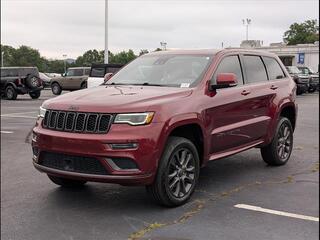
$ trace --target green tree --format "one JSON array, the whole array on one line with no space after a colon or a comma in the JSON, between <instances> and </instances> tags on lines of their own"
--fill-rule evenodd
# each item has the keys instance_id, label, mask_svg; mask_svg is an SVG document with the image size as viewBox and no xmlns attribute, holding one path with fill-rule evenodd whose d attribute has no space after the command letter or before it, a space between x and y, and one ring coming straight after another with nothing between
<instances>
[{"instance_id":1,"label":"green tree","mask_svg":"<svg viewBox=\"0 0 320 240\"><path fill-rule=\"evenodd\" d=\"M76 60L76 65L83 66L91 66L92 63L103 63L104 59L104 55L103 51L99 51L95 49L91 50L89 50L85 52L82 56L79 56Z\"/></svg>"},{"instance_id":2,"label":"green tree","mask_svg":"<svg viewBox=\"0 0 320 240\"><path fill-rule=\"evenodd\" d=\"M301 44L308 43L314 43L315 41L319 41L319 26L316 19L312 20L308 20L302 23L294 23L291 25L289 30L284 33L284 42L288 44L289 45Z\"/></svg>"},{"instance_id":3,"label":"green tree","mask_svg":"<svg viewBox=\"0 0 320 240\"><path fill-rule=\"evenodd\" d=\"M131 61L137 57L134 53L133 50L129 49L126 53L126 51L122 51L116 54L110 54L110 57L109 62L112 63L126 64Z\"/></svg>"},{"instance_id":4,"label":"green tree","mask_svg":"<svg viewBox=\"0 0 320 240\"><path fill-rule=\"evenodd\" d=\"M3 62L4 66L12 66L15 60L14 59L14 55L15 49L13 47L5 45L1 45L1 54L3 51Z\"/></svg>"}]
</instances>

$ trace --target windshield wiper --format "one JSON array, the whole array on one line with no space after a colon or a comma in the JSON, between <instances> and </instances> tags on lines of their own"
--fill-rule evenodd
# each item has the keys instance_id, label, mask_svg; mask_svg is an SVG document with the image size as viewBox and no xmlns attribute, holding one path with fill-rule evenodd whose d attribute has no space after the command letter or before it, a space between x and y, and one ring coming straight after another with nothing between
<instances>
[{"instance_id":1,"label":"windshield wiper","mask_svg":"<svg viewBox=\"0 0 320 240\"><path fill-rule=\"evenodd\" d=\"M144 83L132 84L130 85L134 85L147 86L165 86L167 85L156 84L145 82Z\"/></svg>"}]
</instances>

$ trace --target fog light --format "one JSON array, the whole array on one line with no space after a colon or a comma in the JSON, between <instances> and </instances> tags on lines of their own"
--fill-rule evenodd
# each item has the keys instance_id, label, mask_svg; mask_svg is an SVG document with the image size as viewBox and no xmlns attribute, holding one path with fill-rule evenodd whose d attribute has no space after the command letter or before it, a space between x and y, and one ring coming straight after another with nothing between
<instances>
[{"instance_id":1,"label":"fog light","mask_svg":"<svg viewBox=\"0 0 320 240\"><path fill-rule=\"evenodd\" d=\"M105 158L108 163L114 170L131 171L135 171L139 170L139 169L137 165L132 159L128 158L123 158L119 157L121 158Z\"/></svg>"},{"instance_id":2,"label":"fog light","mask_svg":"<svg viewBox=\"0 0 320 240\"><path fill-rule=\"evenodd\" d=\"M33 160L36 162L38 162L39 150L37 147L32 147L33 155Z\"/></svg>"},{"instance_id":3,"label":"fog light","mask_svg":"<svg viewBox=\"0 0 320 240\"><path fill-rule=\"evenodd\" d=\"M113 144L110 144L111 148L116 150L119 149L134 149L138 148L138 143L117 143Z\"/></svg>"},{"instance_id":4,"label":"fog light","mask_svg":"<svg viewBox=\"0 0 320 240\"><path fill-rule=\"evenodd\" d=\"M37 137L37 135L34 131L32 134L32 140L33 142L37 142L38 135Z\"/></svg>"}]
</instances>

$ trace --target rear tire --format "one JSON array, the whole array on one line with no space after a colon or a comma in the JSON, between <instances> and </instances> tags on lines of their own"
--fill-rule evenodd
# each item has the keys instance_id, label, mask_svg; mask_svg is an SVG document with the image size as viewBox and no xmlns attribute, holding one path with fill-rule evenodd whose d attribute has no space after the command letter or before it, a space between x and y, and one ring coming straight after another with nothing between
<instances>
[{"instance_id":1,"label":"rear tire","mask_svg":"<svg viewBox=\"0 0 320 240\"><path fill-rule=\"evenodd\" d=\"M41 91L38 91L34 92L30 92L29 94L32 99L38 99L40 97L41 93Z\"/></svg>"},{"instance_id":2,"label":"rear tire","mask_svg":"<svg viewBox=\"0 0 320 240\"><path fill-rule=\"evenodd\" d=\"M12 86L7 86L5 92L6 98L9 100L16 100L17 96L17 93L14 87Z\"/></svg>"},{"instance_id":3,"label":"rear tire","mask_svg":"<svg viewBox=\"0 0 320 240\"><path fill-rule=\"evenodd\" d=\"M55 95L60 95L62 91L62 89L60 85L59 84L55 82L56 83L52 83L51 85L52 93Z\"/></svg>"},{"instance_id":4,"label":"rear tire","mask_svg":"<svg viewBox=\"0 0 320 240\"><path fill-rule=\"evenodd\" d=\"M278 123L275 134L271 143L265 147L261 148L261 154L263 159L268 165L277 166L283 165L286 164L290 157L292 151L293 145L293 129L291 123L288 118L282 117L281 117Z\"/></svg>"},{"instance_id":5,"label":"rear tire","mask_svg":"<svg viewBox=\"0 0 320 240\"><path fill-rule=\"evenodd\" d=\"M83 82L81 85L81 89L83 89L87 88L87 82Z\"/></svg>"},{"instance_id":6,"label":"rear tire","mask_svg":"<svg viewBox=\"0 0 320 240\"><path fill-rule=\"evenodd\" d=\"M48 178L54 183L61 186L61 187L72 188L78 188L83 186L86 182L87 181L76 180L64 178L56 177L57 176L48 175Z\"/></svg>"},{"instance_id":7,"label":"rear tire","mask_svg":"<svg viewBox=\"0 0 320 240\"><path fill-rule=\"evenodd\" d=\"M169 207L173 207L182 205L188 201L193 193L199 177L199 158L197 150L193 143L188 139L180 137L169 137L164 151L160 160L156 177L153 184L146 187L147 191L158 204Z\"/></svg>"}]
</instances>

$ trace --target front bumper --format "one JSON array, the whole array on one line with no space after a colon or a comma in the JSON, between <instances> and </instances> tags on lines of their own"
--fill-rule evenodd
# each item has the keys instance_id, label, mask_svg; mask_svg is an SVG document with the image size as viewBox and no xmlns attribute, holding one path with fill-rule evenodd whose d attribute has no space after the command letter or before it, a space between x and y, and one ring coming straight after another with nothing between
<instances>
[{"instance_id":1,"label":"front bumper","mask_svg":"<svg viewBox=\"0 0 320 240\"><path fill-rule=\"evenodd\" d=\"M104 134L71 133L52 130L42 128L41 123L39 119L33 130L34 136L32 140L33 156L33 163L36 169L47 174L67 178L98 182L116 183L124 185L148 185L152 183L156 173L158 161L161 156L161 147L158 143L163 125L159 123L152 123L146 126L131 126L124 124L112 124L108 133ZM54 168L43 165L43 158L46 152L53 153L64 154L72 156L87 157L97 159L105 169L108 174L94 174ZM124 158L132 160L137 165L136 169L123 169L116 168L106 160L111 159L122 159ZM110 144L124 144L127 143L136 143L138 146L132 149L113 149Z\"/></svg>"},{"instance_id":2,"label":"front bumper","mask_svg":"<svg viewBox=\"0 0 320 240\"><path fill-rule=\"evenodd\" d=\"M304 93L307 92L309 88L309 84L302 83L298 83L296 84L297 86L297 91L302 92L300 93Z\"/></svg>"}]
</instances>

